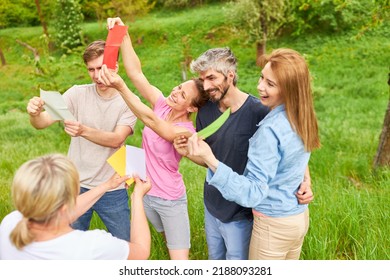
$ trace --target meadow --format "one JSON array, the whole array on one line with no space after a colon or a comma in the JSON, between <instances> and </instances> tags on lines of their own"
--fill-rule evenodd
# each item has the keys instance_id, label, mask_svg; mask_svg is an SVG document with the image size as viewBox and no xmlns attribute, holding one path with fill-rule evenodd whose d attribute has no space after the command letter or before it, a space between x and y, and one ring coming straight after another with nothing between
<instances>
[{"instance_id":1,"label":"meadow","mask_svg":"<svg viewBox=\"0 0 390 280\"><path fill-rule=\"evenodd\" d=\"M320 35L314 34L297 37L285 37L267 42L267 51L281 47L292 48L304 54L309 63L312 76L316 111L319 122L322 147L313 153L309 162L315 199L310 205L311 226L305 240L301 256L305 260L390 260L390 254L390 168L373 169L372 163L376 152L390 93L387 83L390 67L390 28L388 24L365 34L361 39L355 39L354 33ZM25 109L29 98L39 94L39 88L63 92L74 84L90 83L89 78L81 59L81 49L68 55L48 54L41 27L0 29L0 44L8 64L0 67L0 220L13 209L10 193L10 187L15 170L25 161L34 157L53 152L67 153L69 138L60 123L43 130L36 130L31 126ZM257 96L256 88L260 70L255 63L255 47L245 43L243 39L229 31L219 4L178 12L161 13L156 12L133 22L127 22L137 52L143 64L143 71L150 81L167 95L174 86L182 81L182 69L183 61L196 57L209 48L229 46L238 58L238 88ZM207 256L203 217L203 185L205 169L183 158L180 168L186 183L190 217L192 245L190 256L191 260L206 260ZM83 30L87 42L107 37L105 23L84 23ZM152 229L153 241L151 259L169 259L162 238ZM137 121L135 134L127 139L127 144L140 146L143 124ZM37 48L40 54L40 64L34 63L32 52L16 42L17 39ZM94 217L92 228L102 227L99 218ZM118 72L125 78L125 73L122 66ZM187 71L188 78L193 75Z\"/></svg>"}]
</instances>

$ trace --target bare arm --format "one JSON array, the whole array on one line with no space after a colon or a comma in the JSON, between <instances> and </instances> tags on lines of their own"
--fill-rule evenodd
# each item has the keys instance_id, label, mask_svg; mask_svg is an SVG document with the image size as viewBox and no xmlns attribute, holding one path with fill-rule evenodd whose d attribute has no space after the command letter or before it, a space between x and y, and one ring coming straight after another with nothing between
<instances>
[{"instance_id":1,"label":"bare arm","mask_svg":"<svg viewBox=\"0 0 390 280\"><path fill-rule=\"evenodd\" d=\"M64 123L65 128L64 129L66 133L73 137L77 137L80 136L96 144L108 147L116 148L123 144L127 136L133 132L130 126L117 126L113 132L104 131L88 127L84 125L77 121L65 120ZM43 110L44 101L39 97L33 97L29 102L27 106L27 111L30 117L30 122L32 126L38 129L43 129L49 126L58 121L54 121L47 112Z\"/></svg>"},{"instance_id":2,"label":"bare arm","mask_svg":"<svg viewBox=\"0 0 390 280\"><path fill-rule=\"evenodd\" d=\"M43 110L44 101L39 97L33 97L33 98L29 100L29 102L27 106L27 111L29 115L31 125L37 129L43 129L58 121L52 120L52 119L48 113L44 111Z\"/></svg>"},{"instance_id":3,"label":"bare arm","mask_svg":"<svg viewBox=\"0 0 390 280\"><path fill-rule=\"evenodd\" d=\"M139 178L135 177L135 185L134 190L131 196L131 239L129 245L130 249L129 252L128 259L148 259L150 254L151 240L151 236L149 227L147 219L144 211L143 200L144 195L148 192L151 187L149 179L145 182L142 182Z\"/></svg>"},{"instance_id":4,"label":"bare arm","mask_svg":"<svg viewBox=\"0 0 390 280\"><path fill-rule=\"evenodd\" d=\"M76 220L89 209L92 207L94 203L98 200L109 190L117 188L117 187L128 179L129 179L129 176L125 176L121 177L117 174L114 174L109 180L101 184L82 194L77 197L76 205L75 209L70 218L72 223Z\"/></svg>"},{"instance_id":5,"label":"bare arm","mask_svg":"<svg viewBox=\"0 0 390 280\"><path fill-rule=\"evenodd\" d=\"M150 254L151 239L149 227L143 205L143 197L151 187L150 181L142 182L139 178L135 177L136 185L131 197L132 201L131 206L131 239L129 243L129 252L128 259L147 259ZM74 222L79 217L83 214L99 199L109 190L114 189L130 178L127 176L120 177L118 174L114 174L108 181L78 196L75 209L71 214L70 218L70 222Z\"/></svg>"},{"instance_id":6,"label":"bare arm","mask_svg":"<svg viewBox=\"0 0 390 280\"><path fill-rule=\"evenodd\" d=\"M129 34L127 33L125 36L121 45L121 52L122 58L127 75L130 79L141 95L153 106L156 102L160 94L155 87L150 84L148 80L145 76L142 71L141 63L133 47ZM113 28L115 24L124 25L121 19L117 17L118 18L107 18L107 24L109 29Z\"/></svg>"},{"instance_id":7,"label":"bare arm","mask_svg":"<svg viewBox=\"0 0 390 280\"><path fill-rule=\"evenodd\" d=\"M200 157L207 166L214 172L216 171L219 162L214 155L210 147L195 134L188 139L188 149L189 155L193 156ZM300 204L308 204L315 198L311 189L311 184L310 173L307 165L305 172L304 179L300 186L299 190L296 194L297 199Z\"/></svg>"},{"instance_id":8,"label":"bare arm","mask_svg":"<svg viewBox=\"0 0 390 280\"><path fill-rule=\"evenodd\" d=\"M141 121L155 132L161 137L170 142L173 142L174 140L180 132L186 132L191 133L183 127L173 125L170 123L156 116L152 109L143 103L127 86L123 80L118 74L113 71L111 71L103 64L100 74L100 80L107 86L112 87L118 90L123 98L130 109L137 117Z\"/></svg>"},{"instance_id":9,"label":"bare arm","mask_svg":"<svg viewBox=\"0 0 390 280\"><path fill-rule=\"evenodd\" d=\"M127 137L127 136L132 134L133 132L131 127L124 125L116 126L114 131L106 131L93 128L86 126L79 122L75 121L66 120L64 121L65 129L66 133L73 137L82 137L96 144L107 147L117 148L121 146Z\"/></svg>"}]
</instances>

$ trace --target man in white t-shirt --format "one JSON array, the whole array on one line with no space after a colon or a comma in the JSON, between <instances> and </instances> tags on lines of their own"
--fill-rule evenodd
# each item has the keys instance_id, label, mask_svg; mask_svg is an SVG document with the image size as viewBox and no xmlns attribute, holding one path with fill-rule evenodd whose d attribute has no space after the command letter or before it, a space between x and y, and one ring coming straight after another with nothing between
<instances>
[{"instance_id":1,"label":"man in white t-shirt","mask_svg":"<svg viewBox=\"0 0 390 280\"><path fill-rule=\"evenodd\" d=\"M137 118L128 107L120 95L115 89L107 87L99 81L99 71L103 63L105 41L99 40L91 43L86 49L83 56L87 69L93 83L85 85L76 85L66 91L63 96L69 110L75 117L77 121L64 120L64 131L72 137L67 155L75 164L80 174L81 194L108 180L116 171L107 163L107 159L120 147L124 144L127 136L132 135ZM93 212L97 213L111 234L119 238L130 241L130 211L128 203L128 194L124 183L116 189L105 194L83 215L71 227L81 230L88 230ZM38 129L45 128L58 121L52 119L48 113L43 110L44 101L39 97L33 97L28 103L27 108L32 126Z\"/></svg>"}]
</instances>

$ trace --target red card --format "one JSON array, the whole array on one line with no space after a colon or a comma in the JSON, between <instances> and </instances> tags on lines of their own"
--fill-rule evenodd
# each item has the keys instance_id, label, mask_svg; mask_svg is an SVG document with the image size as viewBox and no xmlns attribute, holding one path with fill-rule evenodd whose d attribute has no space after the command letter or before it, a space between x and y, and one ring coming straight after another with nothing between
<instances>
[{"instance_id":1,"label":"red card","mask_svg":"<svg viewBox=\"0 0 390 280\"><path fill-rule=\"evenodd\" d=\"M120 46L122 42L123 38L127 32L128 28L127 26L121 25L113 25L115 26L111 29L109 31L106 42L106 45L111 46Z\"/></svg>"},{"instance_id":2,"label":"red card","mask_svg":"<svg viewBox=\"0 0 390 280\"><path fill-rule=\"evenodd\" d=\"M116 63L118 58L119 49L122 42L124 36L126 35L128 27L126 26L115 25L111 30L110 28L107 38L105 47L103 60L103 64L106 64L108 68L113 69L117 68L116 67Z\"/></svg>"},{"instance_id":3,"label":"red card","mask_svg":"<svg viewBox=\"0 0 390 280\"><path fill-rule=\"evenodd\" d=\"M119 47L115 46L105 46L104 52L103 63L104 64L106 64L109 69L114 69L116 68L116 64L118 59Z\"/></svg>"}]
</instances>

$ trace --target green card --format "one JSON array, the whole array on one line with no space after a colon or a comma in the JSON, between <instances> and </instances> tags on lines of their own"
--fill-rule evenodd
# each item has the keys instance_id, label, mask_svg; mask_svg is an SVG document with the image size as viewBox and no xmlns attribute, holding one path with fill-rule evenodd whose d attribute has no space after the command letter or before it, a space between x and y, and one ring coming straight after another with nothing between
<instances>
[{"instance_id":1,"label":"green card","mask_svg":"<svg viewBox=\"0 0 390 280\"><path fill-rule=\"evenodd\" d=\"M198 135L198 137L205 139L215 133L224 123L228 118L230 114L230 106L222 115L213 122L203 129L197 133Z\"/></svg>"}]
</instances>

